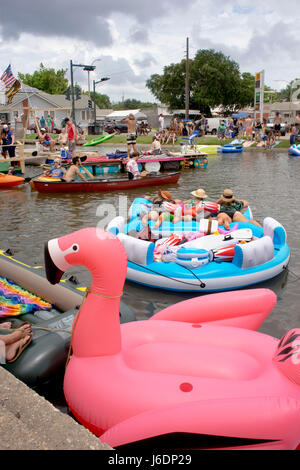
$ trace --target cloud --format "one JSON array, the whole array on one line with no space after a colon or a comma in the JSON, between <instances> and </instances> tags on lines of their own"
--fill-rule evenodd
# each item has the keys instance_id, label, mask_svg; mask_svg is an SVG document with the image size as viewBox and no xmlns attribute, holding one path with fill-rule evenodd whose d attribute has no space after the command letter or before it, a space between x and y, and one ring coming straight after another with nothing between
<instances>
[{"instance_id":1,"label":"cloud","mask_svg":"<svg viewBox=\"0 0 300 470\"><path fill-rule=\"evenodd\" d=\"M138 25L143 24L144 30L157 16L157 9L153 7L153 3L149 2L142 3L138 0L131 0L127 3L123 0L115 0L108 2L96 0L89 0L88 5L84 2L77 0L68 1L54 0L50 2L38 2L34 0L10 0L9 7L5 9L5 14L1 15L0 20L1 32L3 40L7 41L19 39L22 33L28 33L36 36L75 38L103 46L108 46L112 44L112 38L108 22L109 18L115 14L121 14L134 19ZM193 0L161 0L159 4L159 15L165 15L170 8L177 10L186 9ZM142 28L137 28L131 40L136 40L136 35L139 39L143 37L139 33Z\"/></svg>"},{"instance_id":2,"label":"cloud","mask_svg":"<svg viewBox=\"0 0 300 470\"><path fill-rule=\"evenodd\" d=\"M68 69L66 76L70 79L70 58L74 63L90 64L96 59L101 59L95 72L90 74L91 81L107 75L111 79L97 87L97 91L116 97L123 95L132 98L144 95L149 99L149 91L145 86L146 80L154 73L162 74L165 66L185 59L187 36L189 40L191 59L197 50L210 48L221 51L240 64L241 71L254 73L265 67L267 85L277 86L275 80L292 80L296 76L295 65L299 48L297 16L299 0L290 0L284 4L281 0L251 0L154 0L142 3L138 0L113 0L108 2L103 0L89 0L88 4L78 0L55 0L43 3L32 0L11 0L0 18L0 62L4 68L11 62L14 72L31 73L38 69L41 62L47 67ZM87 73L77 67L74 71L74 80L87 90Z\"/></svg>"},{"instance_id":3,"label":"cloud","mask_svg":"<svg viewBox=\"0 0 300 470\"><path fill-rule=\"evenodd\" d=\"M135 30L131 32L129 37L130 41L131 42L144 44L148 43L149 38L148 31L144 29L135 29Z\"/></svg>"},{"instance_id":4,"label":"cloud","mask_svg":"<svg viewBox=\"0 0 300 470\"><path fill-rule=\"evenodd\" d=\"M134 60L134 64L138 66L140 68L144 69L149 67L153 64L157 63L157 61L154 57L154 56L148 53L147 53L140 57L139 58Z\"/></svg>"}]
</instances>

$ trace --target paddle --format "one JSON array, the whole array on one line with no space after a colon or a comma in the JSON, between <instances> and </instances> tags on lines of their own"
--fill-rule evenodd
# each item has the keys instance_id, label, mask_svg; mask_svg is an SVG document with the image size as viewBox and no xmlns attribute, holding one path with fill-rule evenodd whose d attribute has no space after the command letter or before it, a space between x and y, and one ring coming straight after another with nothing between
<instances>
[{"instance_id":1,"label":"paddle","mask_svg":"<svg viewBox=\"0 0 300 470\"><path fill-rule=\"evenodd\" d=\"M94 177L94 176L89 170L84 167L85 166L80 165L80 166L86 173L86 175L87 173L89 177L93 179ZM84 157L80 157L80 161L82 162L86 161L87 157L88 156L82 156Z\"/></svg>"},{"instance_id":2,"label":"paddle","mask_svg":"<svg viewBox=\"0 0 300 470\"><path fill-rule=\"evenodd\" d=\"M92 173L83 166L81 164L80 166L84 171L84 172L88 174L89 177L93 179L94 178L94 174L93 176Z\"/></svg>"}]
</instances>

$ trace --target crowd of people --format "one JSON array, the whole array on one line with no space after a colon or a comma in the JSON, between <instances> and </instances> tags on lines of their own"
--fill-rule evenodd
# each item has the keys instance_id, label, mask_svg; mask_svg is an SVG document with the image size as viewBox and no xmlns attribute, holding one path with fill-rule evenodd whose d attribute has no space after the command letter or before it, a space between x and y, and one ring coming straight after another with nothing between
<instances>
[{"instance_id":1,"label":"crowd of people","mask_svg":"<svg viewBox=\"0 0 300 470\"><path fill-rule=\"evenodd\" d=\"M145 229L138 234L138 237L144 239L151 239L151 233L148 224L149 221L155 221L154 229L159 228L163 222L168 222L177 223L181 221L186 222L203 218L204 212L208 213L208 218L217 220L220 226L224 225L226 230L230 230L230 223L237 222L246 222L251 223L257 226L262 226L255 220L248 220L243 213L249 206L248 201L235 198L232 189L225 189L219 199L215 202L207 202L208 197L204 189L200 188L195 191L191 192L192 198L184 201L174 198L170 192L159 190L158 195L150 199L152 203L152 207L140 213L140 218Z\"/></svg>"}]
</instances>

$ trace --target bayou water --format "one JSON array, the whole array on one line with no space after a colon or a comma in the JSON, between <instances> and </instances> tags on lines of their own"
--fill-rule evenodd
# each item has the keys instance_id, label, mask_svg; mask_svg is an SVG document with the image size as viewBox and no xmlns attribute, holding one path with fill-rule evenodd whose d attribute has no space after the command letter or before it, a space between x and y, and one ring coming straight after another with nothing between
<instances>
[{"instance_id":1,"label":"bayou water","mask_svg":"<svg viewBox=\"0 0 300 470\"><path fill-rule=\"evenodd\" d=\"M300 158L290 158L286 150L271 150L259 151L255 149L238 154L221 154L209 156L207 169L183 170L178 184L165 187L175 198L188 199L191 191L204 187L211 201L217 201L225 188L231 188L237 198L245 199L249 202L255 219L262 223L265 217L270 216L282 223L286 230L291 251L291 260L288 269L275 279L259 285L259 287L269 287L278 295L278 303L259 331L279 338L291 328L300 326L300 260L299 213L298 202L300 198ZM128 208L136 197L154 196L159 188L143 188L122 192L78 194L63 194L43 195L31 190L27 184L16 188L0 191L0 205L1 235L0 249L13 251L14 257L31 265L43 265L43 244L50 239L61 236L84 227L93 226L103 222L102 215L103 203L108 209L108 217L119 214L120 200L123 208L126 195ZM145 288L126 281L122 300L130 306L138 320L149 318L156 312L167 306L190 297L191 294L173 293ZM75 275L80 285L89 285L90 275L84 268L74 268L64 276ZM59 391L55 398L60 408L64 408L63 393ZM38 167L27 167L27 177L41 172ZM116 149L106 148L107 153Z\"/></svg>"}]
</instances>

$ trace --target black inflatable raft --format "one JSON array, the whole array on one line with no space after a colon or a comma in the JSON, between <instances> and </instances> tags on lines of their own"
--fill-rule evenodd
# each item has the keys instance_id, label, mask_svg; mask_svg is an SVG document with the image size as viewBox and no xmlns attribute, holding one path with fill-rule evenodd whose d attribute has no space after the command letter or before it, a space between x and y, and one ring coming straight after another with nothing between
<instances>
[{"instance_id":1,"label":"black inflatable raft","mask_svg":"<svg viewBox=\"0 0 300 470\"><path fill-rule=\"evenodd\" d=\"M16 361L12 363L0 364L15 376L33 389L54 380L63 372L68 354L71 336L71 331L74 318L83 300L84 292L67 285L51 285L44 276L41 270L25 265L2 251L0 251L0 276L12 281L24 289L51 303L54 307L51 311L41 310L32 313L28 313L17 316L1 318L0 322L11 321L14 328L26 321L30 322L33 326L33 341L22 353ZM135 316L130 308L121 301L120 306L120 322L123 323L136 320Z\"/></svg>"}]
</instances>

